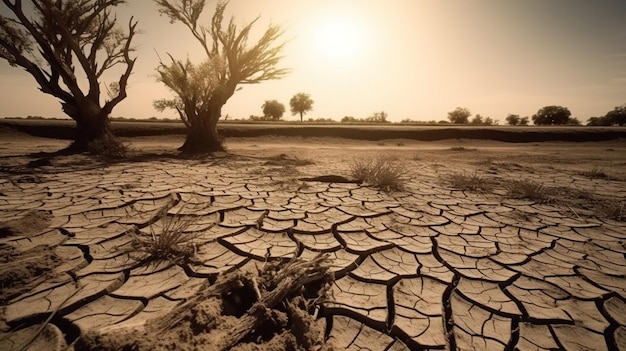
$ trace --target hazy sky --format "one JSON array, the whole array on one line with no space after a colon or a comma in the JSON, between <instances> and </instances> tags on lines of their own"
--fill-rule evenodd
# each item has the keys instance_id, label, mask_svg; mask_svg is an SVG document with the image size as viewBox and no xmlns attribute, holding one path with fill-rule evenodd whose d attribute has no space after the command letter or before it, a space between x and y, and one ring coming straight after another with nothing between
<instances>
[{"instance_id":1,"label":"hazy sky","mask_svg":"<svg viewBox=\"0 0 626 351\"><path fill-rule=\"evenodd\" d=\"M616 106L626 103L626 0L444 0L231 0L228 12L234 15L238 23L248 22L260 14L257 30L265 29L270 22L283 26L287 41L282 66L291 68L292 72L285 79L244 86L224 106L223 115L239 118L262 114L261 106L265 100L276 99L288 107L289 99L298 92L309 93L315 102L314 110L304 117L340 119L344 116L366 117L378 111L386 111L392 121L410 118L416 120L446 120L447 113L458 106L470 108L471 112L501 120L510 112L528 117L545 105L560 105L568 107L574 116L584 121L591 116L603 115ZM157 112L152 108L152 100L171 95L156 79L157 53L165 58L168 52L181 59L188 55L195 63L202 59L201 49L182 24L169 24L168 18L159 15L151 0L133 0L117 9L121 25L132 13L144 33L136 37L138 60L129 85L128 98L113 111L113 115L138 118L159 117L177 117L173 111ZM0 64L0 116L63 116L58 101L37 91L33 78L19 68L11 68L4 60ZM204 18L209 22L215 2L208 0ZM287 111L286 119L298 119ZM112 74L106 81L117 80Z\"/></svg>"}]
</instances>

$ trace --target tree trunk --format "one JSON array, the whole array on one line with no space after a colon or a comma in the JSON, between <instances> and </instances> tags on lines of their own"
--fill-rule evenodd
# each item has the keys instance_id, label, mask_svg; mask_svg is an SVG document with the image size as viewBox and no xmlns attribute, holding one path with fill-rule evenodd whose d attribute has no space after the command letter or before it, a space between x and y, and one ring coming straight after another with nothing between
<instances>
[{"instance_id":1,"label":"tree trunk","mask_svg":"<svg viewBox=\"0 0 626 351\"><path fill-rule=\"evenodd\" d=\"M76 121L77 127L74 141L68 148L69 151L76 152L90 152L100 154L116 153L123 148L122 144L116 139L111 130L108 115L98 106L94 104L85 103L85 106L70 105L63 103L63 109L66 114Z\"/></svg>"},{"instance_id":2,"label":"tree trunk","mask_svg":"<svg viewBox=\"0 0 626 351\"><path fill-rule=\"evenodd\" d=\"M217 123L221 115L221 106L209 110L211 111L206 115L200 116L190 119L190 128L187 129L187 134L185 142L179 149L182 152L188 154L199 154L217 151L224 151L222 140L218 133L217 127Z\"/></svg>"},{"instance_id":3,"label":"tree trunk","mask_svg":"<svg viewBox=\"0 0 626 351\"><path fill-rule=\"evenodd\" d=\"M301 124L303 121L303 114L304 113L300 112L300 116Z\"/></svg>"}]
</instances>

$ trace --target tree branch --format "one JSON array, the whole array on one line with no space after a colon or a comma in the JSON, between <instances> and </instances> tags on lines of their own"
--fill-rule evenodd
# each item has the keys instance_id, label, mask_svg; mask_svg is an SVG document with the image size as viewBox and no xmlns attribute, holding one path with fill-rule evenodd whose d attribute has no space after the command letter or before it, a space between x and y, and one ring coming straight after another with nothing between
<instances>
[{"instance_id":1,"label":"tree branch","mask_svg":"<svg viewBox=\"0 0 626 351\"><path fill-rule=\"evenodd\" d=\"M132 70L136 61L136 58L132 59L130 58L131 44L132 40L136 32L136 28L138 21L133 22L134 17L131 17L129 21L129 34L127 38L126 42L122 51L124 54L124 59L127 65L125 72L121 76L119 80L119 91L117 97L113 98L112 100L107 102L103 108L109 114L115 106L120 102L127 97L127 88L128 80L132 72Z\"/></svg>"}]
</instances>

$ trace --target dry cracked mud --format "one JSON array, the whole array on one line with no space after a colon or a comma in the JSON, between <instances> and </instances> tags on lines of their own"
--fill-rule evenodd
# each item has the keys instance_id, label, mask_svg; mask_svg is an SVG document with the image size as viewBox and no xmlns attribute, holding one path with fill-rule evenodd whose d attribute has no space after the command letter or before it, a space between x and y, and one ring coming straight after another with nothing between
<instances>
[{"instance_id":1,"label":"dry cracked mud","mask_svg":"<svg viewBox=\"0 0 626 351\"><path fill-rule=\"evenodd\" d=\"M220 276L234 272L254 272L267 263L313 258L322 252L332 259L329 270L335 275L326 299L320 303L315 323L322 331L325 348L344 350L626 350L626 224L614 215L583 204L606 201L622 205L626 198L626 182L620 177L593 177L571 168L552 168L517 157L519 164L505 158L494 159L506 144L487 144L489 158L479 158L474 149L419 148L409 144L363 148L355 144L304 148L290 145L275 148L258 140L234 141L230 153L201 159L161 158L114 163L101 163L55 159L50 167L20 168L20 160L6 158L0 181L0 252L2 256L0 350L18 350L39 331L30 349L61 349L67 345L79 349L77 340L87 335L108 335L138 328L167 315L217 281ZM388 193L364 183L299 182L298 178L332 174L349 175L348 161L357 153L395 154L406 167L405 191ZM137 236L149 237L163 229L163 218L181 218L189 224L182 229L193 249L188 259L147 262L134 245ZM547 189L576 189L555 202L508 196L502 185L515 178L540 182ZM458 189L445 180L457 172L478 173L494 182L494 190L478 192ZM624 164L611 159L606 167L617 175L624 171ZM624 142L598 148L624 154ZM540 145L534 149L541 160ZM310 162L296 162L309 156Z\"/></svg>"}]
</instances>

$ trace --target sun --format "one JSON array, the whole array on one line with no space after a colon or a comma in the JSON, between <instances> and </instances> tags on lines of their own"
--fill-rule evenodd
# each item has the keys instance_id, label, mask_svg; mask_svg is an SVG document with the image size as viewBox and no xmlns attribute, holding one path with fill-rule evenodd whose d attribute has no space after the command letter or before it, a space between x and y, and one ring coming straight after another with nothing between
<instances>
[{"instance_id":1,"label":"sun","mask_svg":"<svg viewBox=\"0 0 626 351\"><path fill-rule=\"evenodd\" d=\"M340 18L324 20L315 30L315 44L317 49L324 57L338 61L345 61L356 60L363 43L362 33L357 23L348 19Z\"/></svg>"}]
</instances>

